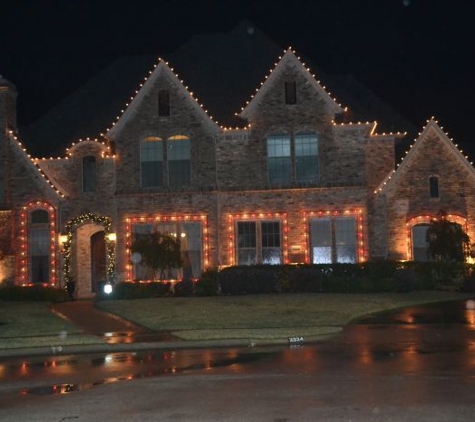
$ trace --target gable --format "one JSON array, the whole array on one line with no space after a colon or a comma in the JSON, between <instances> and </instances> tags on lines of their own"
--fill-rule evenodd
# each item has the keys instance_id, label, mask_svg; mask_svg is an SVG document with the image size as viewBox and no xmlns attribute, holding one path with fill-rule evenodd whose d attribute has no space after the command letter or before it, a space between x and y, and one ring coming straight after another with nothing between
<instances>
[{"instance_id":1,"label":"gable","mask_svg":"<svg viewBox=\"0 0 475 422\"><path fill-rule=\"evenodd\" d=\"M388 193L397 191L397 189L406 186L415 186L425 181L428 183L430 177L435 176L450 182L455 185L458 183L463 184L465 179L472 184L475 182L475 170L472 165L442 129L435 120L431 119L407 152L405 157L397 167L376 190L375 193Z\"/></svg>"},{"instance_id":2,"label":"gable","mask_svg":"<svg viewBox=\"0 0 475 422\"><path fill-rule=\"evenodd\" d=\"M153 127L154 130L161 125L173 124L173 122L179 120L179 113L187 113L187 115L193 115L198 123L205 125L213 132L217 133L220 129L219 125L207 113L203 107L188 89L168 65L167 63L160 59L154 70L149 72L149 76L144 79L144 83L140 85L139 90L135 91L135 96L130 97L130 103L126 103L121 115L117 116L117 119L107 131L105 135L108 138L117 138L127 125L139 125L140 130L146 131ZM169 101L171 108L170 115L170 119L160 119L159 112L159 92L169 92Z\"/></svg>"},{"instance_id":3,"label":"gable","mask_svg":"<svg viewBox=\"0 0 475 422\"><path fill-rule=\"evenodd\" d=\"M277 93L275 101L269 101L276 103L292 105L292 102L288 102L288 92L286 92L290 83L296 83L296 105L309 99L305 97L309 94L317 98L323 110L333 118L338 114L346 111L325 89L305 65L299 59L289 47L280 60L265 78L265 81L261 83L261 87L256 90L256 94L251 96L251 100L247 102L246 106L241 109L240 116L248 119L252 118L260 107L260 104L273 93ZM265 106L268 108L269 104Z\"/></svg>"}]
</instances>

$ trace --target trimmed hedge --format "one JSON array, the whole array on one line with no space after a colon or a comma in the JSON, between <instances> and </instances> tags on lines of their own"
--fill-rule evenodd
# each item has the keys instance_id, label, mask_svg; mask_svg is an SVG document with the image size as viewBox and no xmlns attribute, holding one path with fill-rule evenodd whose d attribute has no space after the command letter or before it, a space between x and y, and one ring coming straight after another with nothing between
<instances>
[{"instance_id":1,"label":"trimmed hedge","mask_svg":"<svg viewBox=\"0 0 475 422\"><path fill-rule=\"evenodd\" d=\"M319 293L368 293L391 292L409 292L415 290L454 290L475 291L475 269L472 265L441 262L400 262L388 260L383 260L354 264L289 265L265 266L240 266L224 268L219 274L219 280L221 293L230 295L287 292L304 293L308 292Z\"/></svg>"},{"instance_id":2,"label":"trimmed hedge","mask_svg":"<svg viewBox=\"0 0 475 422\"><path fill-rule=\"evenodd\" d=\"M44 301L54 303L61 303L70 300L69 294L67 293L65 289L60 289L51 287L35 286L8 286L0 288L0 300L9 301Z\"/></svg>"}]
</instances>

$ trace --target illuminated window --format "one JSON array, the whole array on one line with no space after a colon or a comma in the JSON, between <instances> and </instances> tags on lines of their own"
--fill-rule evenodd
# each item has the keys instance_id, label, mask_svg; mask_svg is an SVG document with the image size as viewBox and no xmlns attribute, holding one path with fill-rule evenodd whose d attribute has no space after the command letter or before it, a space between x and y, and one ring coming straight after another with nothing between
<instances>
[{"instance_id":1,"label":"illuminated window","mask_svg":"<svg viewBox=\"0 0 475 422\"><path fill-rule=\"evenodd\" d=\"M439 196L439 188L438 177L434 176L433 176L429 178L430 197L433 198L438 198Z\"/></svg>"},{"instance_id":2,"label":"illuminated window","mask_svg":"<svg viewBox=\"0 0 475 422\"><path fill-rule=\"evenodd\" d=\"M428 250L429 244L427 240L427 231L429 227L429 224L419 224L412 227L412 238L413 254L412 256L414 261L429 261Z\"/></svg>"},{"instance_id":3,"label":"illuminated window","mask_svg":"<svg viewBox=\"0 0 475 422\"><path fill-rule=\"evenodd\" d=\"M285 104L290 105L296 104L297 102L296 82L294 81L287 81L284 83L285 89Z\"/></svg>"},{"instance_id":4,"label":"illuminated window","mask_svg":"<svg viewBox=\"0 0 475 422\"><path fill-rule=\"evenodd\" d=\"M271 264L279 264L282 262L281 253L281 230L279 221L238 221L236 226L237 232L237 261L238 265Z\"/></svg>"},{"instance_id":5,"label":"illuminated window","mask_svg":"<svg viewBox=\"0 0 475 422\"><path fill-rule=\"evenodd\" d=\"M30 281L33 283L49 283L50 265L51 236L50 232L49 221L50 217L46 210L33 210L30 214L29 237L30 275Z\"/></svg>"},{"instance_id":6,"label":"illuminated window","mask_svg":"<svg viewBox=\"0 0 475 422\"><path fill-rule=\"evenodd\" d=\"M159 116L170 116L170 95L168 90L166 89L160 89L158 93L158 112Z\"/></svg>"},{"instance_id":7,"label":"illuminated window","mask_svg":"<svg viewBox=\"0 0 475 422\"><path fill-rule=\"evenodd\" d=\"M151 188L163 186L163 141L157 137L149 137L141 141L140 146L140 156L141 178L141 184L142 188Z\"/></svg>"},{"instance_id":8,"label":"illuminated window","mask_svg":"<svg viewBox=\"0 0 475 422\"><path fill-rule=\"evenodd\" d=\"M180 239L181 246L182 268L178 269L167 269L165 275L165 279L192 279L200 277L202 270L202 264L203 260L202 255L202 222L180 222L159 222L137 223L132 223L132 238L142 235L146 235L153 232L159 232L164 234L168 234ZM154 274L153 269L144 264L140 257L132 255L133 271L133 277L134 281L148 281L160 279L160 274Z\"/></svg>"},{"instance_id":9,"label":"illuminated window","mask_svg":"<svg viewBox=\"0 0 475 422\"><path fill-rule=\"evenodd\" d=\"M85 156L82 160L82 189L84 193L91 192L95 192L96 188L96 158L93 156Z\"/></svg>"},{"instance_id":10,"label":"illuminated window","mask_svg":"<svg viewBox=\"0 0 475 422\"><path fill-rule=\"evenodd\" d=\"M310 234L312 257L312 263L317 264L342 263L355 263L357 259L356 247L357 243L356 225L356 221L354 217L336 217L334 218L320 218L310 220Z\"/></svg>"},{"instance_id":11,"label":"illuminated window","mask_svg":"<svg viewBox=\"0 0 475 422\"><path fill-rule=\"evenodd\" d=\"M170 187L178 187L189 186L191 181L191 149L190 138L183 136L173 136L167 140L167 152L168 174L168 182Z\"/></svg>"},{"instance_id":12,"label":"illuminated window","mask_svg":"<svg viewBox=\"0 0 475 422\"><path fill-rule=\"evenodd\" d=\"M316 133L311 132L307 133L298 133L294 135L282 134L270 135L267 139L267 157L268 181L271 186L281 186L290 185L293 183L301 184L312 183L317 183L319 178L318 142Z\"/></svg>"}]
</instances>

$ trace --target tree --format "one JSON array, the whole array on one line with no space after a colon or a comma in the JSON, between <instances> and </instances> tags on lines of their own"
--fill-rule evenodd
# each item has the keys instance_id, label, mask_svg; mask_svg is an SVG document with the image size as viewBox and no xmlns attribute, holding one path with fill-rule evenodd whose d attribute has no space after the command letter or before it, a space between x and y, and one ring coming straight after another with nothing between
<instances>
[{"instance_id":1,"label":"tree","mask_svg":"<svg viewBox=\"0 0 475 422\"><path fill-rule=\"evenodd\" d=\"M165 277L165 271L174 268L181 268L182 264L180 239L167 233L153 232L146 234L136 234L131 247L132 252L140 254L143 263L152 268L156 276L158 271L160 275L159 279L163 281Z\"/></svg>"},{"instance_id":2,"label":"tree","mask_svg":"<svg viewBox=\"0 0 475 422\"><path fill-rule=\"evenodd\" d=\"M465 262L466 258L470 255L470 241L469 237L464 231L461 225L448 220L446 212L441 210L438 214L438 218L432 220L426 234L426 239L428 243L428 256L438 261L459 262Z\"/></svg>"}]
</instances>

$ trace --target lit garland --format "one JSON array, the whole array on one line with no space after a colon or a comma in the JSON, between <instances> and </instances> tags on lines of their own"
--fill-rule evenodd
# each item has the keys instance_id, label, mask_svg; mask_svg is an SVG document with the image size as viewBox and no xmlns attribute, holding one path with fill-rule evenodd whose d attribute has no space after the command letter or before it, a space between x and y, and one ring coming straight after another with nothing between
<instances>
[{"instance_id":1,"label":"lit garland","mask_svg":"<svg viewBox=\"0 0 475 422\"><path fill-rule=\"evenodd\" d=\"M85 223L92 223L104 226L107 258L107 272L108 280L112 281L114 279L115 271L115 243L108 238L107 234L111 233L112 223L110 217L98 216L91 213L87 213L73 219L68 222L65 228L67 238L64 244L63 255L63 270L65 283L72 281L71 268L71 249L74 230Z\"/></svg>"}]
</instances>

